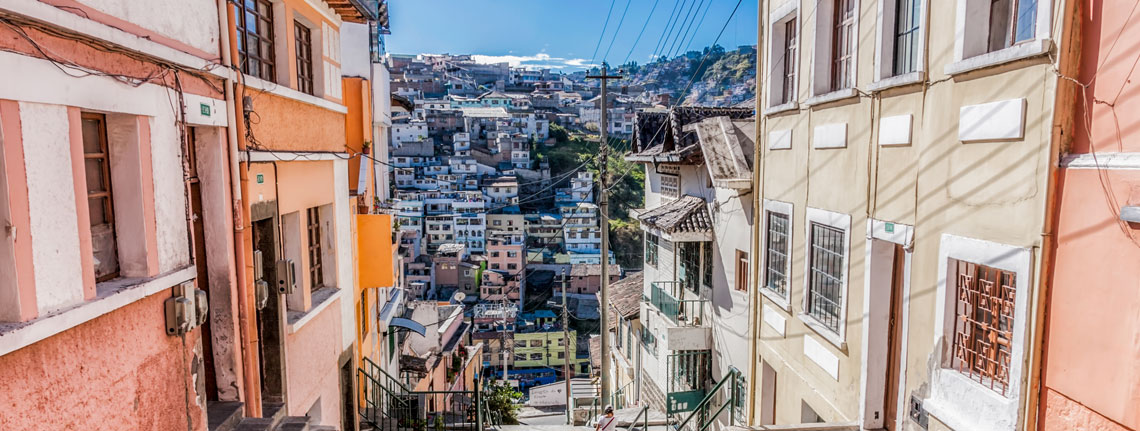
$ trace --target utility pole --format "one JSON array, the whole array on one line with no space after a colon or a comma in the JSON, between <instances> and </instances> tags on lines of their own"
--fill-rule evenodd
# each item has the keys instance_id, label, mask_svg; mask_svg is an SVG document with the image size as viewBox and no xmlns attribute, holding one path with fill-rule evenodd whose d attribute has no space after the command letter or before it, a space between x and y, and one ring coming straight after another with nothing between
<instances>
[{"instance_id":1,"label":"utility pole","mask_svg":"<svg viewBox=\"0 0 1140 431\"><path fill-rule=\"evenodd\" d=\"M500 303L500 312L502 313L501 326L501 334L500 349L502 353L502 373L500 383L504 385L509 385L508 378L508 361L512 352L507 347L507 319L506 317L507 311L505 303Z\"/></svg>"},{"instance_id":2,"label":"utility pole","mask_svg":"<svg viewBox=\"0 0 1140 431\"><path fill-rule=\"evenodd\" d=\"M610 349L607 335L608 327L608 318L604 308L608 304L609 276L608 194L607 178L608 172L608 106L607 83L609 79L622 79L621 75L608 75L608 64L603 62L600 75L587 76L588 79L600 79L601 99L601 124L599 125L601 141L600 146L601 162L599 180L599 200L601 247L601 302L600 306L601 344L601 376L600 393L603 403L610 402L610 363L609 359Z\"/></svg>"},{"instance_id":3,"label":"utility pole","mask_svg":"<svg viewBox=\"0 0 1140 431\"><path fill-rule=\"evenodd\" d=\"M567 288L567 277L566 270L563 268L561 285L562 293L562 320L564 347L564 359L563 370L565 383L566 415L567 425L572 425L572 413L570 373L570 359L568 319Z\"/></svg>"}]
</instances>

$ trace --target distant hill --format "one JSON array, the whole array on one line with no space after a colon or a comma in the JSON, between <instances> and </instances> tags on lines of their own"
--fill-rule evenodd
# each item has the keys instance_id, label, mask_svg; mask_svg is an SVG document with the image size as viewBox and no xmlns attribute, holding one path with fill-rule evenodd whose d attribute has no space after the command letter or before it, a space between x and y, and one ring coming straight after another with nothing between
<instances>
[{"instance_id":1,"label":"distant hill","mask_svg":"<svg viewBox=\"0 0 1140 431\"><path fill-rule=\"evenodd\" d=\"M746 46L728 52L717 44L699 51L691 51L670 59L663 58L647 64L628 63L619 67L625 71L628 77L620 83L639 85L654 93L667 92L675 100L689 87L684 103L711 106L731 106L755 97L756 48Z\"/></svg>"}]
</instances>

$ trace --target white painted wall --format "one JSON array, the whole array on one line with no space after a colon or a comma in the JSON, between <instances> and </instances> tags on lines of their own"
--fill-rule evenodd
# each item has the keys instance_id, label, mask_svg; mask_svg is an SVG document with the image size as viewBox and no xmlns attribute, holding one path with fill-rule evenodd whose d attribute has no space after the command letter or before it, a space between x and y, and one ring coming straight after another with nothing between
<instances>
[{"instance_id":1,"label":"white painted wall","mask_svg":"<svg viewBox=\"0 0 1140 431\"><path fill-rule=\"evenodd\" d=\"M367 24L361 24L345 22L340 26L340 40L342 56L341 62L342 76L369 78L371 67L369 43L369 30Z\"/></svg>"},{"instance_id":2,"label":"white painted wall","mask_svg":"<svg viewBox=\"0 0 1140 431\"><path fill-rule=\"evenodd\" d=\"M348 200L349 193L348 186L348 160L337 159L333 163L334 187L335 192L333 205L334 217L336 264L338 287L345 292L355 292L354 243L352 235L354 228L353 220ZM355 339L356 330L355 315L353 294L343 295L340 302L342 309L341 315L342 321L342 347L346 349L351 347Z\"/></svg>"},{"instance_id":3,"label":"white painted wall","mask_svg":"<svg viewBox=\"0 0 1140 431\"><path fill-rule=\"evenodd\" d=\"M37 307L41 315L81 302L84 298L82 268L79 246L78 226L71 158L68 114L66 106L20 102L20 109L28 193Z\"/></svg>"},{"instance_id":4,"label":"white painted wall","mask_svg":"<svg viewBox=\"0 0 1140 431\"><path fill-rule=\"evenodd\" d=\"M217 2L213 0L151 0L143 2L135 0L77 0L81 3L99 11L131 23L169 38L186 44L198 50L217 55L219 47L219 22L217 13Z\"/></svg>"},{"instance_id":5,"label":"white painted wall","mask_svg":"<svg viewBox=\"0 0 1140 431\"><path fill-rule=\"evenodd\" d=\"M187 243L186 200L184 181L182 174L182 147L180 141L180 135L173 118L163 115L150 118L152 175L154 187L156 230L159 272L164 273L186 265L190 263L189 248Z\"/></svg>"}]
</instances>

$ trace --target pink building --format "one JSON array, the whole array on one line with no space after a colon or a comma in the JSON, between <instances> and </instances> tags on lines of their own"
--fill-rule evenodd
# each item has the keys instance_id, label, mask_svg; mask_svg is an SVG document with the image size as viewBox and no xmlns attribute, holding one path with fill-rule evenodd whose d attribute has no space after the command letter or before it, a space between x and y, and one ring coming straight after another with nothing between
<instances>
[{"instance_id":1,"label":"pink building","mask_svg":"<svg viewBox=\"0 0 1140 431\"><path fill-rule=\"evenodd\" d=\"M0 224L5 225L0 255L0 429L206 430L207 401L240 396L234 386L218 386L211 366L241 368L239 351L212 349L203 329L207 299L205 256L233 265L232 213L225 210L228 166L224 160L227 108L222 90L224 69L210 66L221 54L217 1L163 1L161 8L149 3L79 1L62 2L2 2L0 12L7 24L0 27L0 201ZM236 325L216 330L236 338ZM175 108L171 102L181 100L194 110Z\"/></svg>"},{"instance_id":2,"label":"pink building","mask_svg":"<svg viewBox=\"0 0 1140 431\"><path fill-rule=\"evenodd\" d=\"M483 272L480 288L480 299L484 301L497 301L508 300L517 301L520 297L520 288L519 277L513 273L499 270L488 270Z\"/></svg>"},{"instance_id":3,"label":"pink building","mask_svg":"<svg viewBox=\"0 0 1140 431\"><path fill-rule=\"evenodd\" d=\"M568 293L592 294L597 293L601 287L601 276L602 264L574 264L570 269ZM620 279L621 275L621 269L619 265L614 264L610 264L608 276L611 284ZM561 286L556 283L554 287L555 295L560 294Z\"/></svg>"},{"instance_id":4,"label":"pink building","mask_svg":"<svg viewBox=\"0 0 1140 431\"><path fill-rule=\"evenodd\" d=\"M1061 63L1073 66L1065 72L1088 87L1083 90L1064 79L1062 89L1077 98L1070 108L1073 116L1073 134L1065 129L1060 170L1056 179L1052 254L1045 254L1046 280L1050 292L1047 297L1045 355L1043 362L1039 431L1079 430L1130 431L1140 430L1140 313L1140 159L1140 87L1134 82L1136 46L1140 41L1140 17L1126 12L1136 5L1124 0L1081 1L1079 25L1075 30L1082 41L1070 50L1062 50Z\"/></svg>"}]
</instances>

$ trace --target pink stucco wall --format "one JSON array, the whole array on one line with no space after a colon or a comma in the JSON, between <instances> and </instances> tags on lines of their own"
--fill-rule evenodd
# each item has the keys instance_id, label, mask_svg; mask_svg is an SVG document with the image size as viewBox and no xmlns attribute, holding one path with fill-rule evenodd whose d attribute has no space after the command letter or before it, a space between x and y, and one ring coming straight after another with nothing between
<instances>
[{"instance_id":1,"label":"pink stucco wall","mask_svg":"<svg viewBox=\"0 0 1140 431\"><path fill-rule=\"evenodd\" d=\"M1041 422L1043 430L1140 430L1140 313L1140 226L1119 221L1120 206L1140 204L1140 169L1061 169L1058 186L1055 259L1049 296ZM1134 115L1140 108L1140 82L1132 82L1140 34L1140 15L1121 13L1132 9L1135 2L1123 0L1096 0L1082 3L1082 42L1079 81L1091 84L1076 104L1077 128L1069 154L1088 156L1091 147L1103 158L1110 152L1140 153L1140 116Z\"/></svg>"},{"instance_id":2,"label":"pink stucco wall","mask_svg":"<svg viewBox=\"0 0 1140 431\"><path fill-rule=\"evenodd\" d=\"M305 415L319 399L320 402L320 425L340 425L339 357L342 352L341 345L341 313L340 298L333 298L329 304L294 332L286 336L286 370L288 402L288 415Z\"/></svg>"},{"instance_id":3,"label":"pink stucco wall","mask_svg":"<svg viewBox=\"0 0 1140 431\"><path fill-rule=\"evenodd\" d=\"M166 336L163 304L170 291L163 291L29 346L0 357L0 430L75 430L94 431L205 430L204 375L200 331L194 329L184 337Z\"/></svg>"}]
</instances>

